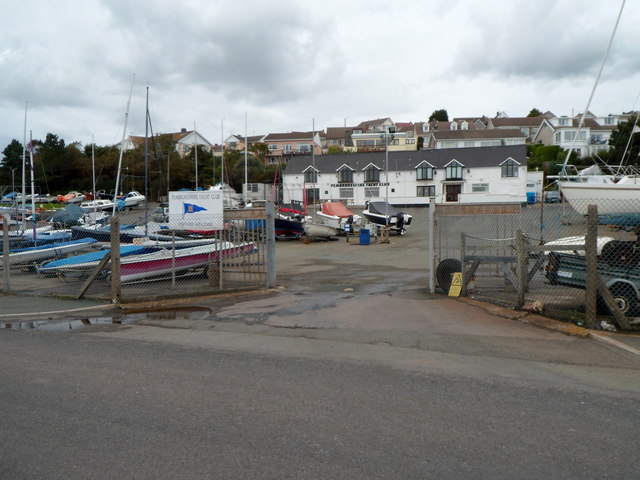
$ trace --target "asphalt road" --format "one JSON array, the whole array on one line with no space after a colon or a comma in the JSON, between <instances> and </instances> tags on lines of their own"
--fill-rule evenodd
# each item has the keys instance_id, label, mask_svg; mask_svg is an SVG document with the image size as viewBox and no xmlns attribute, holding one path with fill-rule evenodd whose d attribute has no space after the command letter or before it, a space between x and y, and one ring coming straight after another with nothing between
<instances>
[{"instance_id":1,"label":"asphalt road","mask_svg":"<svg viewBox=\"0 0 640 480\"><path fill-rule=\"evenodd\" d=\"M427 294L423 228L419 220L407 236L391 238L391 244L351 245L344 242L278 244L280 291L197 300L199 309L152 313L135 317L135 324L94 328L52 331L0 329L0 479L214 478L305 479L461 479L566 479L638 478L637 448L640 425L640 356L598 342L542 329L467 303Z\"/></svg>"},{"instance_id":2,"label":"asphalt road","mask_svg":"<svg viewBox=\"0 0 640 480\"><path fill-rule=\"evenodd\" d=\"M304 479L515 478L636 478L640 395L638 359L590 341L542 331L509 320L502 338L490 337L491 322L481 315L475 333L454 335L445 342L442 328L423 329L423 337L433 337L421 347L393 345L391 341L369 339L353 325L346 325L343 337L331 338L331 330L319 329L316 337L304 331L228 320L237 313L237 305L228 305L209 325L209 333L201 328L176 328L176 320L155 320L155 324L72 333L0 330L0 405L0 477L9 479L218 478ZM406 338L417 337L416 329L405 325ZM508 350L490 348L500 343L513 345ZM391 334L380 325L379 339ZM548 350L545 354L535 353L536 347Z\"/></svg>"}]
</instances>

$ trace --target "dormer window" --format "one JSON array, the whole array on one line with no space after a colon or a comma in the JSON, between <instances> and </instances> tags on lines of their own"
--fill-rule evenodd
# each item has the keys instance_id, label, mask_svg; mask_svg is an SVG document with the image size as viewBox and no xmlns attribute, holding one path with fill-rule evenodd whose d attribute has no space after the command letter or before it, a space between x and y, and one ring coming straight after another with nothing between
<instances>
[{"instance_id":1,"label":"dormer window","mask_svg":"<svg viewBox=\"0 0 640 480\"><path fill-rule=\"evenodd\" d=\"M378 182L380 181L380 177L379 170L376 166L371 164L364 169L364 181L367 182Z\"/></svg>"},{"instance_id":2,"label":"dormer window","mask_svg":"<svg viewBox=\"0 0 640 480\"><path fill-rule=\"evenodd\" d=\"M310 167L304 173L304 179L305 183L317 183L317 171L314 169Z\"/></svg>"},{"instance_id":3,"label":"dormer window","mask_svg":"<svg viewBox=\"0 0 640 480\"><path fill-rule=\"evenodd\" d=\"M463 121L461 125L461 130L468 130L468 123L467 121Z\"/></svg>"},{"instance_id":4,"label":"dormer window","mask_svg":"<svg viewBox=\"0 0 640 480\"><path fill-rule=\"evenodd\" d=\"M445 168L445 180L462 180L463 176L463 165L457 161L453 159Z\"/></svg>"},{"instance_id":5,"label":"dormer window","mask_svg":"<svg viewBox=\"0 0 640 480\"><path fill-rule=\"evenodd\" d=\"M501 164L501 177L519 177L519 168L520 164L511 158L509 158Z\"/></svg>"},{"instance_id":6,"label":"dormer window","mask_svg":"<svg viewBox=\"0 0 640 480\"><path fill-rule=\"evenodd\" d=\"M569 118L565 117L561 117L563 118L559 118L559 126L568 126L569 124Z\"/></svg>"},{"instance_id":7,"label":"dormer window","mask_svg":"<svg viewBox=\"0 0 640 480\"><path fill-rule=\"evenodd\" d=\"M434 167L426 161L421 162L416 168L416 180L432 180L433 178Z\"/></svg>"},{"instance_id":8,"label":"dormer window","mask_svg":"<svg viewBox=\"0 0 640 480\"><path fill-rule=\"evenodd\" d=\"M458 129L458 125L455 121L451 123L450 128L452 130L456 130Z\"/></svg>"},{"instance_id":9,"label":"dormer window","mask_svg":"<svg viewBox=\"0 0 640 480\"><path fill-rule=\"evenodd\" d=\"M345 165L338 170L338 182L341 183L353 183L353 170L347 166Z\"/></svg>"}]
</instances>

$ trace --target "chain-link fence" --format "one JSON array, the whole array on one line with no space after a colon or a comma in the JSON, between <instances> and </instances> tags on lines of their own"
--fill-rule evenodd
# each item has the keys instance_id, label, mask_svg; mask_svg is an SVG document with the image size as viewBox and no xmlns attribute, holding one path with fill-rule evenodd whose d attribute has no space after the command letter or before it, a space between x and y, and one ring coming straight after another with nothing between
<instances>
[{"instance_id":1,"label":"chain-link fence","mask_svg":"<svg viewBox=\"0 0 640 480\"><path fill-rule=\"evenodd\" d=\"M619 201L612 198L598 200L595 194L569 202L501 205L440 205L436 207L434 236L435 278L440 289L449 292L453 282L462 294L513 308L529 310L592 327L615 326L630 329L640 329L640 252L637 233L640 226L640 197ZM454 272L462 273L456 278Z\"/></svg>"},{"instance_id":2,"label":"chain-link fence","mask_svg":"<svg viewBox=\"0 0 640 480\"><path fill-rule=\"evenodd\" d=\"M35 229L5 231L3 235L3 252L11 251L0 260L4 292L44 296L55 296L77 298L85 297L115 301L137 301L208 294L226 291L275 286L275 254L273 220L273 206L260 209L225 210L222 217L200 217L204 225L198 229L170 229L171 219L164 217L165 223L146 222L140 225L126 223L127 217L116 216L109 225L74 226L70 228L56 228L52 225L39 226Z\"/></svg>"}]
</instances>

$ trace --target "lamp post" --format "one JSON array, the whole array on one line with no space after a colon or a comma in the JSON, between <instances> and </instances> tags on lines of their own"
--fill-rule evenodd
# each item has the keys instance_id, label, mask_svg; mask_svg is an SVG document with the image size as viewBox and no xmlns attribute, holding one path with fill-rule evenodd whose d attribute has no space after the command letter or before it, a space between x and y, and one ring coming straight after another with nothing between
<instances>
[{"instance_id":1,"label":"lamp post","mask_svg":"<svg viewBox=\"0 0 640 480\"><path fill-rule=\"evenodd\" d=\"M385 194L386 203L385 210L386 221L387 225L389 221L388 215L389 203L389 188L388 163L389 159L388 156L389 150L388 152L389 141L394 139L394 136L396 131L396 127L392 125L387 128L387 129L381 136L385 141L385 176L386 184L385 188L386 196Z\"/></svg>"}]
</instances>

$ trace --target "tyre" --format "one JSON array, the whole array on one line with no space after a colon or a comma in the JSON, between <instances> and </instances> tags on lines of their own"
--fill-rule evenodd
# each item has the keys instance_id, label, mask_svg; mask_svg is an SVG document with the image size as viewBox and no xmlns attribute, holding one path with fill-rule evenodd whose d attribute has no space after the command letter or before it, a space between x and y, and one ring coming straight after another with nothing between
<instances>
[{"instance_id":1,"label":"tyre","mask_svg":"<svg viewBox=\"0 0 640 480\"><path fill-rule=\"evenodd\" d=\"M623 283L625 284L616 284L611 287L611 292L622 313L626 316L635 316L638 310L638 297L634 288L629 284Z\"/></svg>"},{"instance_id":2,"label":"tyre","mask_svg":"<svg viewBox=\"0 0 640 480\"><path fill-rule=\"evenodd\" d=\"M436 280L439 287L446 293L448 293L452 282L453 274L462 271L461 262L457 259L445 259L439 263L436 269Z\"/></svg>"}]
</instances>

